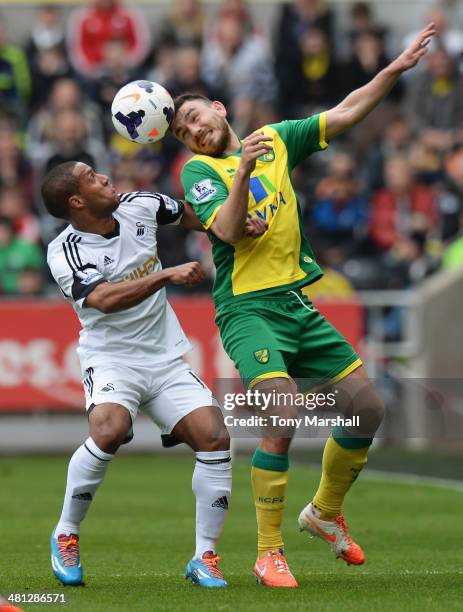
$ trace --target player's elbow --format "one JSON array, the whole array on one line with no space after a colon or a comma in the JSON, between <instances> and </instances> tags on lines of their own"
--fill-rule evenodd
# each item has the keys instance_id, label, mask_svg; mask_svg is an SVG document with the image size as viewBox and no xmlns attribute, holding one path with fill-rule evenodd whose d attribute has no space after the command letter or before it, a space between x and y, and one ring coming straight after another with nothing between
<instances>
[{"instance_id":1,"label":"player's elbow","mask_svg":"<svg viewBox=\"0 0 463 612\"><path fill-rule=\"evenodd\" d=\"M240 229L229 227L223 227L216 221L212 224L211 229L212 231L220 240L229 244L233 244L239 242L244 236L244 227Z\"/></svg>"},{"instance_id":2,"label":"player's elbow","mask_svg":"<svg viewBox=\"0 0 463 612\"><path fill-rule=\"evenodd\" d=\"M349 104L345 99L342 103L327 113L326 140L330 140L352 126L357 122L356 115L356 109Z\"/></svg>"},{"instance_id":3,"label":"player's elbow","mask_svg":"<svg viewBox=\"0 0 463 612\"><path fill-rule=\"evenodd\" d=\"M100 303L96 308L102 312L104 314L110 314L118 311L119 310L116 305L109 300Z\"/></svg>"}]
</instances>

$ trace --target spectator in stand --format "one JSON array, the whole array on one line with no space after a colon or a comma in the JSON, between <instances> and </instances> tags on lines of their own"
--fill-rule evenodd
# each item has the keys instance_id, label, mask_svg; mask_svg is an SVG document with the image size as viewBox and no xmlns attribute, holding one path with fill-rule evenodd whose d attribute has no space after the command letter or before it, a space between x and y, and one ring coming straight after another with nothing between
<instances>
[{"instance_id":1,"label":"spectator in stand","mask_svg":"<svg viewBox=\"0 0 463 612\"><path fill-rule=\"evenodd\" d=\"M32 169L19 144L19 135L12 129L7 128L0 130L0 189L6 187L19 187L26 197L29 202L33 202L33 174Z\"/></svg>"},{"instance_id":2,"label":"spectator in stand","mask_svg":"<svg viewBox=\"0 0 463 612\"><path fill-rule=\"evenodd\" d=\"M63 24L61 10L58 6L50 4L43 4L37 8L35 23L33 23L30 36L26 44L26 52L29 62L32 64L36 62L37 55L43 50L55 48L65 48L65 32Z\"/></svg>"},{"instance_id":3,"label":"spectator in stand","mask_svg":"<svg viewBox=\"0 0 463 612\"><path fill-rule=\"evenodd\" d=\"M447 155L445 162L445 168L447 180L447 189L445 203L444 209L443 234L444 240L450 238L454 239L446 247L443 253L442 262L443 269L449 269L463 266L463 147L461 146ZM454 198L449 200L449 195Z\"/></svg>"},{"instance_id":4,"label":"spectator in stand","mask_svg":"<svg viewBox=\"0 0 463 612\"><path fill-rule=\"evenodd\" d=\"M218 12L218 17L227 16L232 16L239 20L242 28L246 34L252 33L264 36L263 32L254 21L248 6L248 3L244 0L222 0Z\"/></svg>"},{"instance_id":5,"label":"spectator in stand","mask_svg":"<svg viewBox=\"0 0 463 612\"><path fill-rule=\"evenodd\" d=\"M333 32L333 15L331 11L323 0L293 0L293 1L282 5L281 12L277 25L277 56L290 52L296 46L292 43L298 43L308 28L315 27L324 31L330 40ZM287 44L290 40L292 44Z\"/></svg>"},{"instance_id":6,"label":"spectator in stand","mask_svg":"<svg viewBox=\"0 0 463 612\"><path fill-rule=\"evenodd\" d=\"M127 46L126 60L128 68L134 68L140 65L146 57L150 45L148 29L145 16L137 9L133 7L126 7L117 0L93 0L90 5L77 10L69 19L70 27L68 40L69 54L75 70L86 78L98 78L104 66L104 51L106 43L110 40L120 40L125 42Z\"/></svg>"},{"instance_id":7,"label":"spectator in stand","mask_svg":"<svg viewBox=\"0 0 463 612\"><path fill-rule=\"evenodd\" d=\"M279 72L279 106L285 116L293 116L298 117L307 116L321 109L325 110L336 103L343 95L343 88L342 73L338 64L334 57L327 35L324 30L312 26L300 35L298 47L298 61L287 65L286 69Z\"/></svg>"},{"instance_id":8,"label":"spectator in stand","mask_svg":"<svg viewBox=\"0 0 463 612\"><path fill-rule=\"evenodd\" d=\"M42 265L36 267L28 266L23 269L20 273L17 282L17 291L19 296L24 299L37 297L43 294L44 290L44 261L42 261Z\"/></svg>"},{"instance_id":9,"label":"spectator in stand","mask_svg":"<svg viewBox=\"0 0 463 612\"><path fill-rule=\"evenodd\" d=\"M166 88L174 98L178 95L187 92L197 93L205 96L213 100L218 99L226 105L227 99L223 97L223 92L213 87L203 79L201 72L201 53L197 46L192 45L181 46L176 50L175 57L175 70L173 78L166 83Z\"/></svg>"},{"instance_id":10,"label":"spectator in stand","mask_svg":"<svg viewBox=\"0 0 463 612\"><path fill-rule=\"evenodd\" d=\"M461 214L463 210L463 146L460 146L447 155L444 164L444 178L443 182L438 184L438 190L439 207L441 215L441 236L443 241L447 241L454 238L461 230L463 218Z\"/></svg>"},{"instance_id":11,"label":"spectator in stand","mask_svg":"<svg viewBox=\"0 0 463 612\"><path fill-rule=\"evenodd\" d=\"M37 295L41 292L43 285L42 271L44 266L44 257L39 246L24 240L15 234L12 221L7 217L0 216L0 294L11 296L24 295Z\"/></svg>"},{"instance_id":12,"label":"spectator in stand","mask_svg":"<svg viewBox=\"0 0 463 612\"><path fill-rule=\"evenodd\" d=\"M387 34L387 29L382 25L376 22L369 3L365 2L357 2L352 5L350 12L351 24L351 28L348 33L351 45L354 44L358 37L366 34L370 34L377 37L383 42Z\"/></svg>"},{"instance_id":13,"label":"spectator in stand","mask_svg":"<svg viewBox=\"0 0 463 612\"><path fill-rule=\"evenodd\" d=\"M444 270L449 270L463 267L463 210L460 210L459 217L459 230L458 234L452 242L446 246L442 256L442 266Z\"/></svg>"},{"instance_id":14,"label":"spectator in stand","mask_svg":"<svg viewBox=\"0 0 463 612\"><path fill-rule=\"evenodd\" d=\"M204 78L211 88L218 88L230 99L233 128L241 134L247 133L274 118L272 107L276 97L276 83L272 65L272 59L266 44L260 37L243 31L239 20L233 16L222 16L217 20L214 38L203 48L202 69Z\"/></svg>"},{"instance_id":15,"label":"spectator in stand","mask_svg":"<svg viewBox=\"0 0 463 612\"><path fill-rule=\"evenodd\" d=\"M289 118L297 113L298 107L292 103L292 97L298 86L300 77L301 55L301 42L308 29L315 28L324 31L331 47L332 47L333 20L333 14L324 1L320 0L296 0L282 5L281 12L276 28L275 55L275 69L278 80L280 93L279 100L279 110L284 116Z\"/></svg>"},{"instance_id":16,"label":"spectator in stand","mask_svg":"<svg viewBox=\"0 0 463 612\"><path fill-rule=\"evenodd\" d=\"M32 83L32 91L29 108L32 112L36 112L45 102L56 80L60 78L71 76L71 67L67 55L65 43L65 35L62 20L61 10L56 5L43 5L38 8L36 15L36 20L32 26L30 37L26 45L26 51L30 67Z\"/></svg>"},{"instance_id":17,"label":"spectator in stand","mask_svg":"<svg viewBox=\"0 0 463 612\"><path fill-rule=\"evenodd\" d=\"M191 45L202 46L205 18L200 0L172 0L170 3L170 11L162 20L158 29L155 33L154 39L157 41L157 47L164 46L175 47L181 45Z\"/></svg>"},{"instance_id":18,"label":"spectator in stand","mask_svg":"<svg viewBox=\"0 0 463 612\"><path fill-rule=\"evenodd\" d=\"M95 139L102 141L102 124L98 107L85 98L77 82L69 78L64 78L56 81L50 93L47 105L32 117L27 128L27 142L28 154L33 161L40 162L42 154L42 145L55 139L55 120L57 115L64 111L76 111L84 115L88 132Z\"/></svg>"},{"instance_id":19,"label":"spectator in stand","mask_svg":"<svg viewBox=\"0 0 463 612\"><path fill-rule=\"evenodd\" d=\"M363 31L359 30L354 38L353 47L353 55L343 68L342 72L345 91L352 91L363 86L368 82L381 70L389 64L390 60L386 55L383 38L376 32ZM401 100L403 93L403 86L400 80L393 88L383 103L372 111L361 126L357 126L350 132L349 137L357 158L362 162L373 146L379 142L385 127L389 122L392 115L397 112L397 103Z\"/></svg>"},{"instance_id":20,"label":"spectator in stand","mask_svg":"<svg viewBox=\"0 0 463 612\"><path fill-rule=\"evenodd\" d=\"M405 250L413 234L421 234L426 238L430 236L434 229L438 229L439 219L435 196L432 189L416 182L410 163L406 157L396 156L388 160L385 167L385 188L374 194L371 205L370 220L370 236L374 245L379 252L384 252L399 246Z\"/></svg>"},{"instance_id":21,"label":"spectator in stand","mask_svg":"<svg viewBox=\"0 0 463 612\"><path fill-rule=\"evenodd\" d=\"M58 112L54 118L51 141L42 148L41 156L44 174L50 171L53 167L68 161L79 161L92 166L100 173L109 174L109 165L105 148L101 142L93 138L89 133L84 115L77 110L69 109Z\"/></svg>"},{"instance_id":22,"label":"spectator in stand","mask_svg":"<svg viewBox=\"0 0 463 612\"><path fill-rule=\"evenodd\" d=\"M382 37L373 31L367 31L356 34L353 44L353 56L343 69L345 77L345 89L351 91L363 86L373 78L376 74L390 63L390 59L387 55L384 46L384 41ZM403 90L402 83L399 81L389 94L388 99L390 100L399 101L402 96Z\"/></svg>"},{"instance_id":23,"label":"spectator in stand","mask_svg":"<svg viewBox=\"0 0 463 612\"><path fill-rule=\"evenodd\" d=\"M41 237L39 223L37 218L32 212L30 204L21 189L18 186L4 187L0 192L0 216L9 219L12 224L13 230L16 235L23 240L30 243L38 243Z\"/></svg>"},{"instance_id":24,"label":"spectator in stand","mask_svg":"<svg viewBox=\"0 0 463 612\"><path fill-rule=\"evenodd\" d=\"M461 29L450 27L448 17L443 7L435 6L425 13L424 23L428 23L433 22L436 29L436 34L431 42L431 51L442 48L455 60L460 60L463 53L463 34ZM407 47L417 34L417 30L407 35L403 42L403 48Z\"/></svg>"},{"instance_id":25,"label":"spectator in stand","mask_svg":"<svg viewBox=\"0 0 463 612\"><path fill-rule=\"evenodd\" d=\"M158 83L164 86L175 77L176 55L176 47L167 43L157 47L152 56L152 61L150 66L148 66L146 76L147 79Z\"/></svg>"},{"instance_id":26,"label":"spectator in stand","mask_svg":"<svg viewBox=\"0 0 463 612\"><path fill-rule=\"evenodd\" d=\"M0 14L0 106L3 110L7 110L13 114L21 123L25 122L27 105L31 94L31 81L29 68L26 56L22 49L16 46L7 43L6 30L6 23Z\"/></svg>"},{"instance_id":27,"label":"spectator in stand","mask_svg":"<svg viewBox=\"0 0 463 612\"><path fill-rule=\"evenodd\" d=\"M460 101L463 90L463 79L458 73L454 62L451 57L443 48L439 48L435 52L428 56L426 70L410 81L406 100L409 120L419 138L428 146L440 151L448 150L455 141L455 130L463 128L463 106Z\"/></svg>"},{"instance_id":28,"label":"spectator in stand","mask_svg":"<svg viewBox=\"0 0 463 612\"><path fill-rule=\"evenodd\" d=\"M65 51L59 46L44 49L40 49L31 65L32 93L29 108L32 113L35 113L45 106L50 92L53 88L56 82L65 78L71 78L72 74L71 67Z\"/></svg>"},{"instance_id":29,"label":"spectator in stand","mask_svg":"<svg viewBox=\"0 0 463 612\"><path fill-rule=\"evenodd\" d=\"M396 113L385 126L380 138L370 147L362 168L362 175L366 185L366 191L370 193L378 190L384 186L384 168L386 160L397 155L403 156L407 155L412 144L412 137L410 125L403 115Z\"/></svg>"},{"instance_id":30,"label":"spectator in stand","mask_svg":"<svg viewBox=\"0 0 463 612\"><path fill-rule=\"evenodd\" d=\"M313 206L310 225L316 233L320 247L336 248L342 252L342 260L355 254L361 241L365 235L368 215L368 206L366 198L362 192L362 185L355 173L355 164L352 156L346 153L337 153L331 160L328 176L321 180L316 190L317 198Z\"/></svg>"},{"instance_id":31,"label":"spectator in stand","mask_svg":"<svg viewBox=\"0 0 463 612\"><path fill-rule=\"evenodd\" d=\"M105 141L107 142L114 131L110 109L114 96L120 88L135 78L135 73L126 64L127 45L124 40L110 40L105 44L103 53L104 57L104 62L100 78L93 83L92 92L92 96L99 108L100 114L102 121Z\"/></svg>"}]
</instances>

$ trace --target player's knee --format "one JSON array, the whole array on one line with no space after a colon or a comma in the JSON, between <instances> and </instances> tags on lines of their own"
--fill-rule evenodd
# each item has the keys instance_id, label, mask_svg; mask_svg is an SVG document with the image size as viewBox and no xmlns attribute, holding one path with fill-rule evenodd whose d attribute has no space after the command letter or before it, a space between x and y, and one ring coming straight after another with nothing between
<instances>
[{"instance_id":1,"label":"player's knee","mask_svg":"<svg viewBox=\"0 0 463 612\"><path fill-rule=\"evenodd\" d=\"M354 411L355 415L359 417L360 429L368 433L374 433L380 425L384 417L385 411L384 403L372 386L368 391L369 392L363 394L359 401L356 403Z\"/></svg>"},{"instance_id":2,"label":"player's knee","mask_svg":"<svg viewBox=\"0 0 463 612\"><path fill-rule=\"evenodd\" d=\"M114 452L124 441L130 428L130 416L121 412L114 413L108 412L99 412L95 410L90 421L90 433L92 438L100 449L109 452Z\"/></svg>"},{"instance_id":3,"label":"player's knee","mask_svg":"<svg viewBox=\"0 0 463 612\"><path fill-rule=\"evenodd\" d=\"M385 408L383 400L379 396L375 391L374 395L374 399L372 403L371 411L372 417L377 424L377 429L382 421L384 417L385 413Z\"/></svg>"},{"instance_id":4,"label":"player's knee","mask_svg":"<svg viewBox=\"0 0 463 612\"><path fill-rule=\"evenodd\" d=\"M256 384L253 390L258 392L254 406L255 411L263 414L272 415L277 415L285 419L297 417L298 409L294 399L295 387L293 381L288 378L274 378L264 380Z\"/></svg>"},{"instance_id":5,"label":"player's knee","mask_svg":"<svg viewBox=\"0 0 463 612\"><path fill-rule=\"evenodd\" d=\"M230 448L230 438L226 428L216 435L206 435L200 444L202 450L209 452L227 450Z\"/></svg>"}]
</instances>

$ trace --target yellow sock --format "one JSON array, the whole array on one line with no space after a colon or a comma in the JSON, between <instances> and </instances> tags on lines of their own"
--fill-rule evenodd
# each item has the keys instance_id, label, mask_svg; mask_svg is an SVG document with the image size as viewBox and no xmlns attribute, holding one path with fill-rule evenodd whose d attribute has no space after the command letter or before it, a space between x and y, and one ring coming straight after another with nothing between
<instances>
[{"instance_id":1,"label":"yellow sock","mask_svg":"<svg viewBox=\"0 0 463 612\"><path fill-rule=\"evenodd\" d=\"M288 478L288 456L264 452L258 447L252 459L251 477L253 493L255 502L258 531L258 553L259 557L263 556L268 550L284 548L281 527L286 497Z\"/></svg>"},{"instance_id":2,"label":"yellow sock","mask_svg":"<svg viewBox=\"0 0 463 612\"><path fill-rule=\"evenodd\" d=\"M324 450L322 465L322 475L318 489L313 499L313 504L320 512L320 518L327 520L333 519L340 514L344 498L351 486L366 463L371 439L358 439L358 444L364 444L359 448L343 446L331 436L327 440ZM355 438L349 441L355 445Z\"/></svg>"}]
</instances>

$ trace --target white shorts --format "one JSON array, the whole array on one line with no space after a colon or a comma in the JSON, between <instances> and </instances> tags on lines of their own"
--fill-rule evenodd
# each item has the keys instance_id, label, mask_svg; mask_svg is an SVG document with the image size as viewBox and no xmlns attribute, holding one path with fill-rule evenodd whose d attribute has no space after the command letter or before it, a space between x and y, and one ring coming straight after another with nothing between
<instances>
[{"instance_id":1,"label":"white shorts","mask_svg":"<svg viewBox=\"0 0 463 612\"><path fill-rule=\"evenodd\" d=\"M133 424L139 409L152 419L160 429L162 434L170 434L177 423L186 415L200 407L219 405L209 388L199 378L182 358L177 358L172 361L149 367L99 364L85 364L83 384L86 398L86 409L104 403L114 403L124 406L129 411Z\"/></svg>"}]
</instances>

